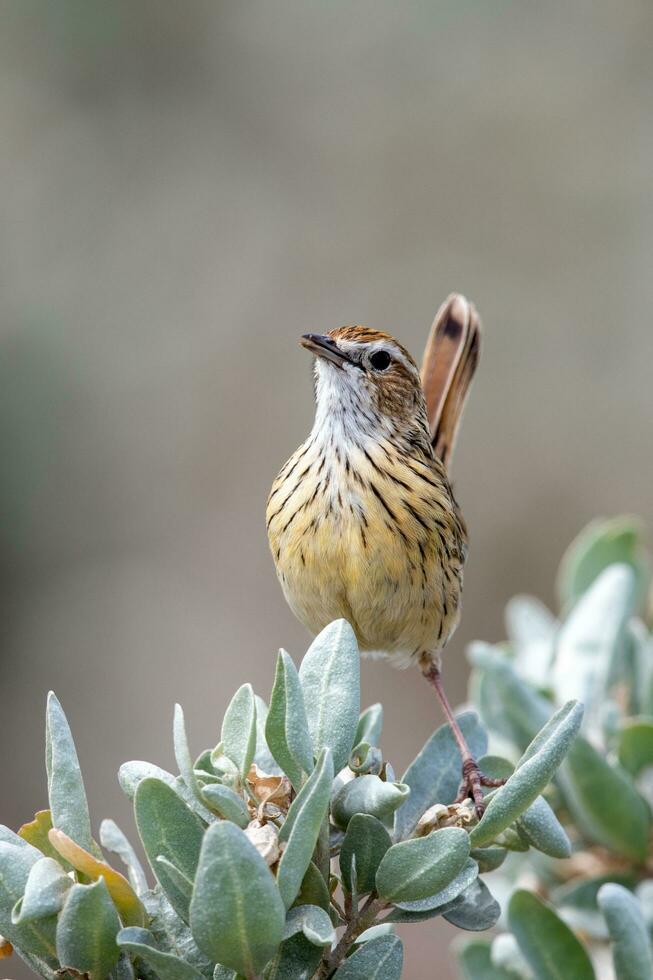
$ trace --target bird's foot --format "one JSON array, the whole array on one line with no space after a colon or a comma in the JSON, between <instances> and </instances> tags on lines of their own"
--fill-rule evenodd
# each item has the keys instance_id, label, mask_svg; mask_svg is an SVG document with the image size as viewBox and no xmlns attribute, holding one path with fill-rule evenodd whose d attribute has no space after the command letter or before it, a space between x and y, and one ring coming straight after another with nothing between
<instances>
[{"instance_id":1,"label":"bird's foot","mask_svg":"<svg viewBox=\"0 0 653 980\"><path fill-rule=\"evenodd\" d=\"M494 788L502 786L506 781L505 779L497 779L486 776L481 770L474 757L469 757L464 760L462 768L462 780L455 803L460 803L469 798L473 801L478 819L482 818L485 808L483 787Z\"/></svg>"}]
</instances>

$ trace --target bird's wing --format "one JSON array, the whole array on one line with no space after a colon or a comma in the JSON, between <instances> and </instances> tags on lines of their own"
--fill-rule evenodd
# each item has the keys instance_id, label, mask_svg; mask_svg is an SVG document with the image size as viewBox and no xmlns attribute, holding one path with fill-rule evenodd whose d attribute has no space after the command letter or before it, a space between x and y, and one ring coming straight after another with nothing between
<instances>
[{"instance_id":1,"label":"bird's wing","mask_svg":"<svg viewBox=\"0 0 653 980\"><path fill-rule=\"evenodd\" d=\"M421 374L433 447L436 454L448 469L457 433L464 406L478 362L480 351L481 323L474 305L461 295L453 293L449 296L436 314L425 349L421 370Z\"/></svg>"}]
</instances>

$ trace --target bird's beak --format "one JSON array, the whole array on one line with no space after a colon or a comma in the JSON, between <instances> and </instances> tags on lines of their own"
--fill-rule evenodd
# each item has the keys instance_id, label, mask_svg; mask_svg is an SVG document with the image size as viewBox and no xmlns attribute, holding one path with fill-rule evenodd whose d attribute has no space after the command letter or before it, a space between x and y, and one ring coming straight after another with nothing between
<instances>
[{"instance_id":1,"label":"bird's beak","mask_svg":"<svg viewBox=\"0 0 653 980\"><path fill-rule=\"evenodd\" d=\"M340 350L332 338L327 335L314 334L310 333L303 335L300 339L300 344L316 356L326 359L336 364L337 366L342 367L344 363L353 363L350 357Z\"/></svg>"}]
</instances>

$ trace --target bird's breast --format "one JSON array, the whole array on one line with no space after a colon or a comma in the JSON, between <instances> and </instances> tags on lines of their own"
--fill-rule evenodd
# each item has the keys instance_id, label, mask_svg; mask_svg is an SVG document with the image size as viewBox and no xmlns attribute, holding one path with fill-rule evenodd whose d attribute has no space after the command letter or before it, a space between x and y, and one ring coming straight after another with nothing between
<instances>
[{"instance_id":1,"label":"bird's breast","mask_svg":"<svg viewBox=\"0 0 653 980\"><path fill-rule=\"evenodd\" d=\"M328 447L328 451L308 442L291 457L272 486L267 513L270 545L286 599L297 616L314 634L336 618L346 618L353 626L362 650L389 655L395 662L407 663L424 651L442 647L458 621L464 552L464 531L445 475L427 462L400 459L387 447L372 446Z\"/></svg>"}]
</instances>

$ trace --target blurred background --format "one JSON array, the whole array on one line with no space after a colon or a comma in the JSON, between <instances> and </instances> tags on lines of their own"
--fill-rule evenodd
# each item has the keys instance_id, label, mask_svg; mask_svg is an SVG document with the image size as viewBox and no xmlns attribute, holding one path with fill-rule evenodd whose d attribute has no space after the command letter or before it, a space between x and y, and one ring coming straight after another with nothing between
<instances>
[{"instance_id":1,"label":"blurred background","mask_svg":"<svg viewBox=\"0 0 653 980\"><path fill-rule=\"evenodd\" d=\"M472 533L463 622L445 659L453 700L465 697L467 641L502 638L504 602L516 591L530 591L553 603L554 572L566 544L590 517L628 511L653 519L652 366L653 9L647 0L612 3L345 2L112 0L19 1L0 7L0 557L2 580L0 715L1 821L16 827L44 805L43 718L46 691L57 690L74 729L95 821L110 815L133 833L130 809L114 778L120 762L135 757L171 766L172 702L184 704L194 750L216 743L222 712L235 688L248 679L267 697L280 644L298 658L309 640L284 603L267 549L263 510L270 482L313 423L311 368L297 336L354 322L393 332L419 357L436 307L452 289L463 291L478 304L486 329L482 363L462 429L453 478ZM400 772L442 718L418 674L366 663L363 700L386 704L386 751ZM406 950L406 980L453 976L446 949L456 930L436 921L413 927ZM11 961L12 980L30 975Z\"/></svg>"}]
</instances>

